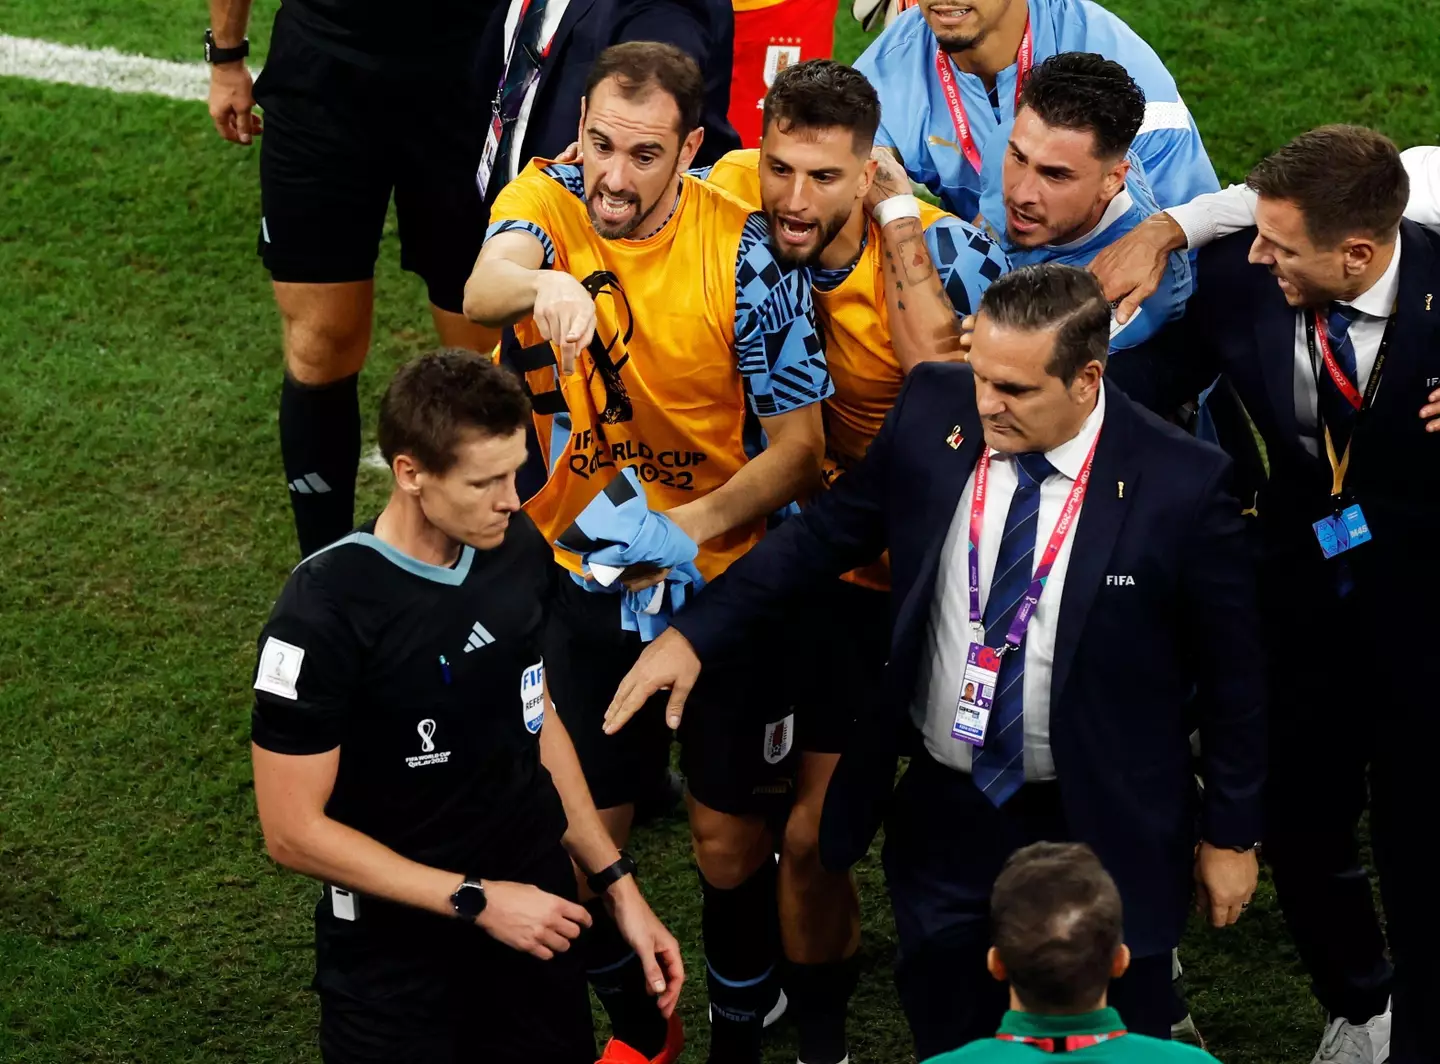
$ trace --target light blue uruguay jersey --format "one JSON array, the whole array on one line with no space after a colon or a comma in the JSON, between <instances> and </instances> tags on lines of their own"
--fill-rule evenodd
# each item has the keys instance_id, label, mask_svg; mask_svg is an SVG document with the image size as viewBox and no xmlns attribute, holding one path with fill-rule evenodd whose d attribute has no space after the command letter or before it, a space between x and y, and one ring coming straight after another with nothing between
<instances>
[{"instance_id":1,"label":"light blue uruguay jersey","mask_svg":"<svg viewBox=\"0 0 1440 1064\"><path fill-rule=\"evenodd\" d=\"M985 230L1004 248L1013 268L1050 261L1084 268L1105 248L1125 235L1159 209L1148 183L1144 167L1132 149L1128 156L1131 166L1124 189L1113 199L1095 229L1071 243L1024 248L1014 245L1007 234L1002 187L1002 174L1011 122L997 134L997 149L984 159L984 191L980 201ZM1112 318L1111 351L1119 351L1141 344L1182 313L1193 288L1193 268L1187 253L1180 250L1169 255L1165 273L1154 295L1147 299L1125 325L1117 327Z\"/></svg>"},{"instance_id":2,"label":"light blue uruguay jersey","mask_svg":"<svg viewBox=\"0 0 1440 1064\"><path fill-rule=\"evenodd\" d=\"M1197 129L1167 69L1152 49L1122 20L1089 0L1028 0L1035 65L1062 51L1094 52L1122 64L1146 94L1146 117L1132 149L1144 164L1156 200L1162 208L1183 204L1200 194L1218 190L1218 182ZM876 142L899 151L910 177L937 195L946 209L964 219L973 219L978 212L981 178L966 160L936 68L937 43L918 6L905 12L870 45L855 64L875 86L882 105L882 121ZM999 73L992 96L978 76L960 72L948 58L982 161L994 149L1002 152L1006 140L996 134L1014 119L1018 67L1014 64Z\"/></svg>"}]
</instances>

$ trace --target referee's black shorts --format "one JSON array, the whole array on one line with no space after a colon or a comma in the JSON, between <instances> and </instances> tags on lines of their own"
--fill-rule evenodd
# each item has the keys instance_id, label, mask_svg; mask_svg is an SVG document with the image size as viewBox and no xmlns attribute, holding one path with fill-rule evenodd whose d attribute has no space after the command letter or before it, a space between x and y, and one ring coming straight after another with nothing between
<instances>
[{"instance_id":1,"label":"referee's black shorts","mask_svg":"<svg viewBox=\"0 0 1440 1064\"><path fill-rule=\"evenodd\" d=\"M320 1049L325 1064L569 1064L593 1064L596 1054L587 984L578 945L546 962L502 945L477 927L432 914L365 897L358 898L355 922L336 918L328 891L316 909L316 988L321 1004ZM522 878L549 892L576 900L574 867L558 845Z\"/></svg>"},{"instance_id":2,"label":"referee's black shorts","mask_svg":"<svg viewBox=\"0 0 1440 1064\"><path fill-rule=\"evenodd\" d=\"M395 199L403 268L424 278L432 304L457 314L462 311L463 289L483 240L487 216L475 182L488 119L488 104L463 61L453 70L422 77L361 68L312 45L294 26L282 8L276 17L270 51L254 92L264 118L260 160L262 217L257 249L275 281L301 283L351 282L372 279L391 194Z\"/></svg>"}]
</instances>

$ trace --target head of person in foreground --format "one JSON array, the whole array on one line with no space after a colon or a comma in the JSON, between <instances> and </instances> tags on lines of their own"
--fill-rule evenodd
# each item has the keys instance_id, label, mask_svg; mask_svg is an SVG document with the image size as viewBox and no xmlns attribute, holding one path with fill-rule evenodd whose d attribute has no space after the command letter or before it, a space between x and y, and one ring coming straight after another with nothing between
<instances>
[{"instance_id":1,"label":"head of person in foreground","mask_svg":"<svg viewBox=\"0 0 1440 1064\"><path fill-rule=\"evenodd\" d=\"M520 509L515 477L526 458L526 431L531 406L517 377L481 355L457 349L443 349L421 356L401 367L389 383L381 403L378 426L379 448L394 477L392 504L399 503L415 525L440 532L449 539L485 551L503 543L511 514Z\"/></svg>"},{"instance_id":2,"label":"head of person in foreground","mask_svg":"<svg viewBox=\"0 0 1440 1064\"><path fill-rule=\"evenodd\" d=\"M975 381L977 403L987 445L1002 453L1046 452L1075 437L1096 404L1108 356L1111 311L1097 280L1088 272L1071 266L1047 263L1027 266L1001 276L984 293L976 319L968 357Z\"/></svg>"},{"instance_id":3,"label":"head of person in foreground","mask_svg":"<svg viewBox=\"0 0 1440 1064\"><path fill-rule=\"evenodd\" d=\"M675 203L680 175L691 166L704 137L700 124L705 90L703 75L696 61L674 45L650 41L633 41L609 47L599 55L590 72L582 102L578 139L582 153L584 194L592 227L605 240L647 236L663 225Z\"/></svg>"},{"instance_id":4,"label":"head of person in foreground","mask_svg":"<svg viewBox=\"0 0 1440 1064\"><path fill-rule=\"evenodd\" d=\"M1012 1010L1051 1015L1079 1015L1106 1007L1109 983L1126 972L1131 956L1123 940L1122 906L1119 891L1093 851L1085 844L1040 842L1020 849L1010 856L992 889L991 907L994 941L986 962L993 977L1009 984Z\"/></svg>"},{"instance_id":5,"label":"head of person in foreground","mask_svg":"<svg viewBox=\"0 0 1440 1064\"><path fill-rule=\"evenodd\" d=\"M1258 230L1248 260L1268 267L1290 306L1320 308L1332 300L1351 300L1373 285L1393 257L1402 216L1409 198L1409 179L1395 144L1382 134L1359 126L1329 125L1304 133L1259 163L1245 181L1258 195L1255 217Z\"/></svg>"}]
</instances>

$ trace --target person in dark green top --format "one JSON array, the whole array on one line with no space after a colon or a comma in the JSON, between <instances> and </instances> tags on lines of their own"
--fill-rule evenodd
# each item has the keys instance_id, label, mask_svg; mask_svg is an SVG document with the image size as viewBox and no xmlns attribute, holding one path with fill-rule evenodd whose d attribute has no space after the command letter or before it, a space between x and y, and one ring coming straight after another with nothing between
<instances>
[{"instance_id":1,"label":"person in dark green top","mask_svg":"<svg viewBox=\"0 0 1440 1064\"><path fill-rule=\"evenodd\" d=\"M1109 983L1125 974L1131 957L1123 941L1121 900L1116 886L1092 850L1084 844L1040 842L1020 849L1009 858L992 889L991 904L994 944L988 955L988 969L997 980L1010 984L1010 1007L996 1036L930 1059L931 1064L1043 1064L1041 1053L1064 1053L1066 1061L1201 1064L1217 1060L1202 1049L1127 1032L1119 1012L1106 1006Z\"/></svg>"}]
</instances>

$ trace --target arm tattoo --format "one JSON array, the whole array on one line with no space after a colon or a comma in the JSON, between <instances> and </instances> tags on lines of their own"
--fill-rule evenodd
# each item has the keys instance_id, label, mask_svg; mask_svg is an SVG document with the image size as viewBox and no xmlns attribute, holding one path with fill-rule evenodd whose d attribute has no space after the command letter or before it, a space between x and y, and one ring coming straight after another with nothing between
<instances>
[{"instance_id":1,"label":"arm tattoo","mask_svg":"<svg viewBox=\"0 0 1440 1064\"><path fill-rule=\"evenodd\" d=\"M912 237L906 237L897 245L906 280L913 285L937 276L923 243L923 234Z\"/></svg>"}]
</instances>

